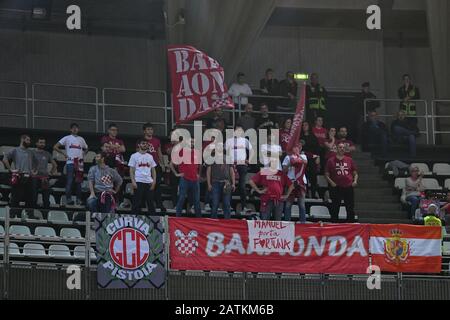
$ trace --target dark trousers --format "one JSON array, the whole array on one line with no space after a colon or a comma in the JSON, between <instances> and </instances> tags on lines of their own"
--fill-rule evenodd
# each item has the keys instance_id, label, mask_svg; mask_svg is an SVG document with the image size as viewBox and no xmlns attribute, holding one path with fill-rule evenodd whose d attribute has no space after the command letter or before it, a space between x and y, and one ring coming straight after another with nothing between
<instances>
[{"instance_id":1,"label":"dark trousers","mask_svg":"<svg viewBox=\"0 0 450 320\"><path fill-rule=\"evenodd\" d=\"M306 176L308 181L309 187L310 185L309 190L311 193L311 197L314 198L316 193L318 189L317 178L318 173L317 172L317 164L316 164L314 159L308 159L308 162L306 170Z\"/></svg>"},{"instance_id":2,"label":"dark trousers","mask_svg":"<svg viewBox=\"0 0 450 320\"><path fill-rule=\"evenodd\" d=\"M334 188L330 188L330 196L332 200L331 211L331 222L338 222L340 218L338 218L341 202L343 199L347 214L347 222L353 222L355 218L354 209L354 191L353 187L338 187L340 186Z\"/></svg>"},{"instance_id":3,"label":"dark trousers","mask_svg":"<svg viewBox=\"0 0 450 320\"><path fill-rule=\"evenodd\" d=\"M246 177L248 169L248 165L237 165L236 168L239 175L239 190L241 206L241 210L243 210L246 204Z\"/></svg>"},{"instance_id":4,"label":"dark trousers","mask_svg":"<svg viewBox=\"0 0 450 320\"><path fill-rule=\"evenodd\" d=\"M370 144L376 145L380 146L382 156L386 156L387 154L388 142L388 138L387 133L384 129L372 127L368 129L368 139Z\"/></svg>"},{"instance_id":5,"label":"dark trousers","mask_svg":"<svg viewBox=\"0 0 450 320\"><path fill-rule=\"evenodd\" d=\"M67 173L66 180L66 190L65 194L66 196L66 200L69 204L72 200L72 187L73 183L75 183L76 191L76 196L79 201L81 201L82 197L81 183L76 182L75 180L75 176L76 172L75 171L74 164L67 164L66 167L66 175Z\"/></svg>"},{"instance_id":6,"label":"dark trousers","mask_svg":"<svg viewBox=\"0 0 450 320\"><path fill-rule=\"evenodd\" d=\"M178 192L179 178L177 177L171 172L170 175L170 184L169 182L170 188L171 200L174 207L176 206L178 199Z\"/></svg>"},{"instance_id":7,"label":"dark trousers","mask_svg":"<svg viewBox=\"0 0 450 320\"><path fill-rule=\"evenodd\" d=\"M153 204L154 198L154 191L151 190L151 184L137 182L137 188L134 192L134 195L132 203L132 214L141 214L141 208L144 202L147 206L148 211L147 215L155 215L155 209Z\"/></svg>"},{"instance_id":8,"label":"dark trousers","mask_svg":"<svg viewBox=\"0 0 450 320\"><path fill-rule=\"evenodd\" d=\"M37 203L38 193L41 192L42 196L43 203L43 207L47 209L50 207L49 199L50 195L50 190L47 186L47 188L42 188L42 180L38 178L32 178L33 199L33 207L37 207Z\"/></svg>"},{"instance_id":9,"label":"dark trousers","mask_svg":"<svg viewBox=\"0 0 450 320\"><path fill-rule=\"evenodd\" d=\"M99 212L102 213L111 213L111 211L112 201L111 196L106 196L105 199L105 203L101 203L101 193L96 193L94 198L89 198L87 201L87 206L90 212L93 213Z\"/></svg>"},{"instance_id":10,"label":"dark trousers","mask_svg":"<svg viewBox=\"0 0 450 320\"><path fill-rule=\"evenodd\" d=\"M32 179L28 177L21 177L16 185L12 185L11 196L11 202L10 204L12 208L18 208L20 203L20 202L24 201L27 208L33 207L33 197L32 199L33 190ZM19 215L20 217L21 209L11 209L11 217L15 217Z\"/></svg>"},{"instance_id":11,"label":"dark trousers","mask_svg":"<svg viewBox=\"0 0 450 320\"><path fill-rule=\"evenodd\" d=\"M156 186L154 192L153 191L154 197L154 201L157 208L163 209L162 199L161 190L161 184L163 173L162 169L160 165L157 165L156 169L155 167L156 173Z\"/></svg>"}]
</instances>

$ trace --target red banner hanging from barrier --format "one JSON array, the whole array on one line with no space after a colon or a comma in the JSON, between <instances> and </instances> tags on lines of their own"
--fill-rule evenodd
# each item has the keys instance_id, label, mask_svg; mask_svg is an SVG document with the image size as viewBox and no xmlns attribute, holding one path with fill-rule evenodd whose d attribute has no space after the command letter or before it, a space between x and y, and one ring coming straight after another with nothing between
<instances>
[{"instance_id":1,"label":"red banner hanging from barrier","mask_svg":"<svg viewBox=\"0 0 450 320\"><path fill-rule=\"evenodd\" d=\"M229 220L174 218L169 218L170 248L170 268L181 270L207 270L253 272L317 273L354 274L365 274L369 263L369 230L366 225L356 224L303 225L295 224L294 240L291 252L253 252L254 246L249 244L249 229L246 221L240 220ZM287 246L292 244L285 238L277 242L276 235L271 242L271 246ZM268 227L275 231L280 227L276 223ZM266 221L259 221L259 223L275 223ZM260 229L267 230L267 225Z\"/></svg>"}]
</instances>

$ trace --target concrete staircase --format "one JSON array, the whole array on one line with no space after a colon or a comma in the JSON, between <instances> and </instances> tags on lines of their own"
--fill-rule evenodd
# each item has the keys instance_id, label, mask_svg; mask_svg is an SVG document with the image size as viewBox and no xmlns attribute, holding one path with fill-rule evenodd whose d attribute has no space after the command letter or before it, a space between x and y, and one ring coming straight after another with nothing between
<instances>
[{"instance_id":1,"label":"concrete staircase","mask_svg":"<svg viewBox=\"0 0 450 320\"><path fill-rule=\"evenodd\" d=\"M358 186L355 189L355 213L359 218L359 222L364 223L412 223L407 217L407 213L403 211L398 196L392 194L392 187L388 181L383 180L382 175L370 155L370 153L365 153L357 150L353 154L353 159L357 165L359 176Z\"/></svg>"}]
</instances>

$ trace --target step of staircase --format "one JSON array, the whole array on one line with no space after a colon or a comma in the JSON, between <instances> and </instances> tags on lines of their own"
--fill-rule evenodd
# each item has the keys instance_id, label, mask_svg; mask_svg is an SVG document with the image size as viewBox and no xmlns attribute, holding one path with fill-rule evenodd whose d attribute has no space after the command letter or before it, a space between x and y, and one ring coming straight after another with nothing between
<instances>
[{"instance_id":1,"label":"step of staircase","mask_svg":"<svg viewBox=\"0 0 450 320\"><path fill-rule=\"evenodd\" d=\"M365 179L361 177L358 181L358 187L365 188L371 188L373 189L378 188L382 188L387 187L390 185L385 181L380 179L378 180L365 180Z\"/></svg>"},{"instance_id":2,"label":"step of staircase","mask_svg":"<svg viewBox=\"0 0 450 320\"><path fill-rule=\"evenodd\" d=\"M365 218L359 217L358 222L361 223L381 224L413 224L411 220L405 218L401 219L391 218Z\"/></svg>"},{"instance_id":3,"label":"step of staircase","mask_svg":"<svg viewBox=\"0 0 450 320\"><path fill-rule=\"evenodd\" d=\"M357 208L359 209L355 209L355 212L358 217L365 218L387 219L407 219L407 213L403 211L402 211L398 208L394 210L387 210L375 208L367 209L361 208Z\"/></svg>"},{"instance_id":4,"label":"step of staircase","mask_svg":"<svg viewBox=\"0 0 450 320\"><path fill-rule=\"evenodd\" d=\"M363 211L367 210L370 211L375 210L379 210L393 212L399 211L402 209L399 201L397 201L397 203L381 201L377 202L363 201L361 202L359 201L355 203L355 210L358 211Z\"/></svg>"},{"instance_id":5,"label":"step of staircase","mask_svg":"<svg viewBox=\"0 0 450 320\"><path fill-rule=\"evenodd\" d=\"M358 202L365 203L365 202L386 203L394 203L399 204L399 197L394 195L383 195L373 194L369 192L361 194L355 194L355 203Z\"/></svg>"}]
</instances>

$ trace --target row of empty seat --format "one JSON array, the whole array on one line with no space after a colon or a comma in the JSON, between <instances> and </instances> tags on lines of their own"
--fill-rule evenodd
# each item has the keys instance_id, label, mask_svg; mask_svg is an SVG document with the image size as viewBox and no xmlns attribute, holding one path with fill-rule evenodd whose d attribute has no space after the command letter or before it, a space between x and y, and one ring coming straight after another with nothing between
<instances>
[{"instance_id":1,"label":"row of empty seat","mask_svg":"<svg viewBox=\"0 0 450 320\"><path fill-rule=\"evenodd\" d=\"M425 163L411 163L410 167L418 167L421 172L425 175L449 176L450 176L450 164L446 163L437 163L433 164L432 170L430 172L430 167ZM386 163L385 165L385 169L387 169L389 164L390 163ZM388 174L392 175L394 171L388 171Z\"/></svg>"},{"instance_id":2,"label":"row of empty seat","mask_svg":"<svg viewBox=\"0 0 450 320\"><path fill-rule=\"evenodd\" d=\"M9 233L14 236L30 236L55 238L58 237L54 228L50 227L39 226L35 228L33 234L29 227L24 225L11 225L9 229ZM72 239L83 240L84 238L79 230L75 228L62 228L59 233L59 237L64 238ZM4 226L0 225L0 235L3 235L5 232Z\"/></svg>"},{"instance_id":3,"label":"row of empty seat","mask_svg":"<svg viewBox=\"0 0 450 320\"><path fill-rule=\"evenodd\" d=\"M10 243L8 252L10 256L15 257L45 258L72 259L80 259L84 260L86 252L85 246L76 246L72 251L68 246L55 244L49 246L47 250L42 244L36 243L25 243L21 249L17 243ZM95 250L92 248L90 248L90 259L95 261L96 257ZM0 255L4 255L5 247L3 242L0 242Z\"/></svg>"},{"instance_id":4,"label":"row of empty seat","mask_svg":"<svg viewBox=\"0 0 450 320\"><path fill-rule=\"evenodd\" d=\"M450 190L450 179L446 179L444 183L444 184L443 188L436 179L432 178L423 178L422 181L424 186L426 190L441 190L445 189ZM406 184L406 178L402 177L397 177L399 178L395 178L394 185L395 188L401 190L405 188Z\"/></svg>"},{"instance_id":5,"label":"row of empty seat","mask_svg":"<svg viewBox=\"0 0 450 320\"><path fill-rule=\"evenodd\" d=\"M53 223L56 224L68 224L72 223L72 219L69 219L69 214L64 211L50 210L47 214L47 222ZM7 211L7 207L0 207L0 220L4 220L6 216ZM39 218L43 219L42 211L34 209L34 215L37 216L35 215L42 216ZM27 216L27 215L25 208L22 212L22 216ZM80 214L84 216L85 212L78 212L74 214Z\"/></svg>"}]
</instances>

